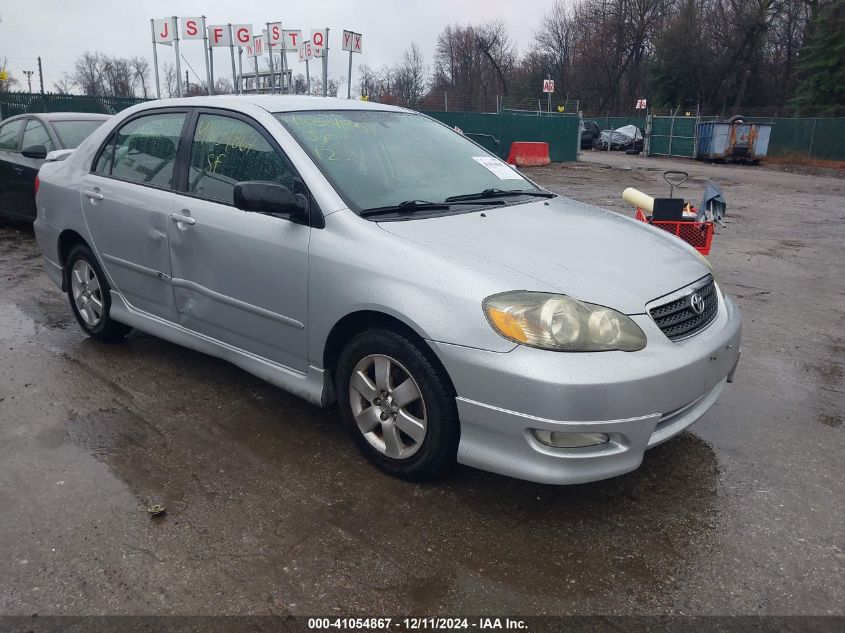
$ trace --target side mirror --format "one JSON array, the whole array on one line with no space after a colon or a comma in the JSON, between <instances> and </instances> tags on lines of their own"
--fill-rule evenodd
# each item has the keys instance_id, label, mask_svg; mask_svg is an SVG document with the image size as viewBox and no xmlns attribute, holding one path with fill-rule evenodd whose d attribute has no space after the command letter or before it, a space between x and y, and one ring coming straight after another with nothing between
<instances>
[{"instance_id":1,"label":"side mirror","mask_svg":"<svg viewBox=\"0 0 845 633\"><path fill-rule=\"evenodd\" d=\"M303 194L295 194L286 187L276 183L259 181L237 182L234 191L234 203L237 208L244 211L262 213L282 217L299 224L308 224L308 200Z\"/></svg>"},{"instance_id":2,"label":"side mirror","mask_svg":"<svg viewBox=\"0 0 845 633\"><path fill-rule=\"evenodd\" d=\"M47 148L43 145L34 145L27 147L22 150L22 155L29 158L38 159L46 159L47 155Z\"/></svg>"}]
</instances>

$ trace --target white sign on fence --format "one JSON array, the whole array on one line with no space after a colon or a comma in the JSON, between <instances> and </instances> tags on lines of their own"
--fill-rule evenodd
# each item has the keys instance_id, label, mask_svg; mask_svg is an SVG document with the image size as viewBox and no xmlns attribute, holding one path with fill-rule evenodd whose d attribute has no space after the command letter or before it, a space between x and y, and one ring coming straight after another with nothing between
<instances>
[{"instance_id":1,"label":"white sign on fence","mask_svg":"<svg viewBox=\"0 0 845 633\"><path fill-rule=\"evenodd\" d=\"M362 34L345 30L343 31L342 46L342 50L357 53L362 53Z\"/></svg>"},{"instance_id":2,"label":"white sign on fence","mask_svg":"<svg viewBox=\"0 0 845 633\"><path fill-rule=\"evenodd\" d=\"M201 28L203 17L184 17L180 19L182 23L181 36L183 40L188 40L203 39L202 26Z\"/></svg>"},{"instance_id":3,"label":"white sign on fence","mask_svg":"<svg viewBox=\"0 0 845 633\"><path fill-rule=\"evenodd\" d=\"M543 79L543 93L554 93L554 80L548 79Z\"/></svg>"},{"instance_id":4,"label":"white sign on fence","mask_svg":"<svg viewBox=\"0 0 845 633\"><path fill-rule=\"evenodd\" d=\"M231 45L231 41L229 27L228 25L212 25L208 27L209 45L213 47L226 47Z\"/></svg>"},{"instance_id":5,"label":"white sign on fence","mask_svg":"<svg viewBox=\"0 0 845 633\"><path fill-rule=\"evenodd\" d=\"M154 19L154 30L155 42L161 44L172 45L174 37L175 26L173 18L166 18L162 19Z\"/></svg>"},{"instance_id":6,"label":"white sign on fence","mask_svg":"<svg viewBox=\"0 0 845 633\"><path fill-rule=\"evenodd\" d=\"M647 100L645 99L638 99L636 103L635 109L647 109Z\"/></svg>"},{"instance_id":7,"label":"white sign on fence","mask_svg":"<svg viewBox=\"0 0 845 633\"><path fill-rule=\"evenodd\" d=\"M232 29L235 41L235 46L244 47L252 43L252 24L238 24L232 26Z\"/></svg>"},{"instance_id":8,"label":"white sign on fence","mask_svg":"<svg viewBox=\"0 0 845 633\"><path fill-rule=\"evenodd\" d=\"M263 55L264 51L264 38L260 36L254 36L252 44L248 44L246 47L247 56L252 57L257 57Z\"/></svg>"}]
</instances>

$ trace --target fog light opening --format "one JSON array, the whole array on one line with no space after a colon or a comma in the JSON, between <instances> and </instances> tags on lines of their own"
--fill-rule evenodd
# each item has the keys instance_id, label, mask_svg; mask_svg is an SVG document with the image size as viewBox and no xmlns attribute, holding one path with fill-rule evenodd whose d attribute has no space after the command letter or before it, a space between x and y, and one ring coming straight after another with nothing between
<instances>
[{"instance_id":1,"label":"fog light opening","mask_svg":"<svg viewBox=\"0 0 845 633\"><path fill-rule=\"evenodd\" d=\"M601 445L609 442L610 439L608 435L603 433L585 433L563 432L532 429L531 432L537 441L546 446L557 448L580 448Z\"/></svg>"}]
</instances>

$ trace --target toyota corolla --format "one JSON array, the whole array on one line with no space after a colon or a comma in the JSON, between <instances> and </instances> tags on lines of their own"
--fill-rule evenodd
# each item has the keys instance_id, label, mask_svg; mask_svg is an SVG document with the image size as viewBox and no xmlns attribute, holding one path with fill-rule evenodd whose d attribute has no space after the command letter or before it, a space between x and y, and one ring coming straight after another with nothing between
<instances>
[{"instance_id":1,"label":"toyota corolla","mask_svg":"<svg viewBox=\"0 0 845 633\"><path fill-rule=\"evenodd\" d=\"M357 445L376 467L415 481L433 477L455 462L537 482L568 484L615 476L638 468L646 450L680 433L710 409L735 371L740 352L741 316L704 258L679 239L634 220L547 191L460 133L424 115L385 105L311 97L243 96L178 99L140 104L111 119L69 155L46 163L40 171L35 229L50 278L67 293L71 309L85 334L102 341L121 339L134 328L228 361L317 405L336 404Z\"/></svg>"}]
</instances>

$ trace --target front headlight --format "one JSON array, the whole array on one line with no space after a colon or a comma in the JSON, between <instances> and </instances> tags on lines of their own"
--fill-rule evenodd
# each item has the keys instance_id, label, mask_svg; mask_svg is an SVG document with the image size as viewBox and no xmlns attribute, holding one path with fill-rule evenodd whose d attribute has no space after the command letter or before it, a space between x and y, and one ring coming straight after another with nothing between
<instances>
[{"instance_id":1,"label":"front headlight","mask_svg":"<svg viewBox=\"0 0 845 633\"><path fill-rule=\"evenodd\" d=\"M563 295L539 292L515 291L491 296L483 301L483 310L491 326L504 338L529 346L551 350L579 352L620 350L625 351L636 351L644 348L646 344L645 334L629 317L609 308L579 301Z\"/></svg>"}]
</instances>

